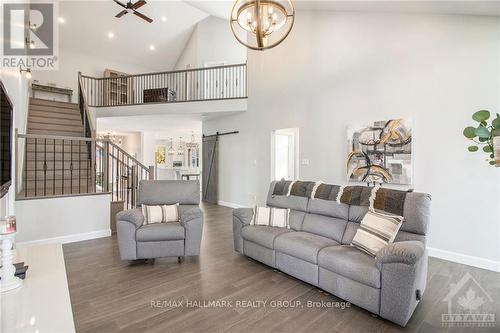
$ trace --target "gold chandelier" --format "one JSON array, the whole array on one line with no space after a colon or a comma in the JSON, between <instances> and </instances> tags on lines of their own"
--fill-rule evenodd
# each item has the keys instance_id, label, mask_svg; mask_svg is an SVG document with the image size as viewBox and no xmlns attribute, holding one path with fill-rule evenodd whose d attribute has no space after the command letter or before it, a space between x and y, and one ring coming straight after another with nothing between
<instances>
[{"instance_id":1,"label":"gold chandelier","mask_svg":"<svg viewBox=\"0 0 500 333\"><path fill-rule=\"evenodd\" d=\"M253 50L265 50L276 46L282 42L288 35L293 27L295 15L295 10L291 0L276 1L270 0L237 0L232 9L230 23L233 34L240 43Z\"/></svg>"}]
</instances>

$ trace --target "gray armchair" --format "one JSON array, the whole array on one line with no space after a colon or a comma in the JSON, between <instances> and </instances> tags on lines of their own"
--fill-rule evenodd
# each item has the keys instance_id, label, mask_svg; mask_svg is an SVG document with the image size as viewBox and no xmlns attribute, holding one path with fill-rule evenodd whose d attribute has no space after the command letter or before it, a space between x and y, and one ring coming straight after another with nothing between
<instances>
[{"instance_id":1,"label":"gray armchair","mask_svg":"<svg viewBox=\"0 0 500 333\"><path fill-rule=\"evenodd\" d=\"M199 255L203 228L203 214L199 207L200 197L200 187L198 181L189 181L153 180L153 181L140 181L138 192L138 205L166 205L179 203L180 222L174 222L143 225L144 217L140 208L123 211L117 214L117 233L120 256L122 260L150 259L162 257L179 257L179 263L182 257Z\"/></svg>"}]
</instances>

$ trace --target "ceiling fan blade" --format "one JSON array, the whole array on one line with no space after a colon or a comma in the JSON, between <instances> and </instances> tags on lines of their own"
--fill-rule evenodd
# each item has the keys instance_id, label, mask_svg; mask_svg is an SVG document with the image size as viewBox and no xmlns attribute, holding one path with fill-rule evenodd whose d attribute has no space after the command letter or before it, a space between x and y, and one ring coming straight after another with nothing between
<instances>
[{"instance_id":1,"label":"ceiling fan blade","mask_svg":"<svg viewBox=\"0 0 500 333\"><path fill-rule=\"evenodd\" d=\"M138 1L131 6L132 9L137 9L141 7L146 4L146 1L144 0L140 0Z\"/></svg>"},{"instance_id":2,"label":"ceiling fan blade","mask_svg":"<svg viewBox=\"0 0 500 333\"><path fill-rule=\"evenodd\" d=\"M150 23L154 22L153 21L152 19L134 10L133 14L134 13L137 16L141 18Z\"/></svg>"},{"instance_id":3,"label":"ceiling fan blade","mask_svg":"<svg viewBox=\"0 0 500 333\"><path fill-rule=\"evenodd\" d=\"M124 10L122 11L115 16L115 17L119 18L128 13L128 11L126 10Z\"/></svg>"},{"instance_id":4,"label":"ceiling fan blade","mask_svg":"<svg viewBox=\"0 0 500 333\"><path fill-rule=\"evenodd\" d=\"M124 8L127 8L127 6L121 2L117 0L113 0L113 1Z\"/></svg>"}]
</instances>

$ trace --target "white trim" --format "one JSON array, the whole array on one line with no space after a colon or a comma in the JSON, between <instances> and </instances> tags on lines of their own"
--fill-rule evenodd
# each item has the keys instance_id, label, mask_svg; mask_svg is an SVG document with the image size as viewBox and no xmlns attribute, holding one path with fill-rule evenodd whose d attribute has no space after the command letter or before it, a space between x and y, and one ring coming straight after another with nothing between
<instances>
[{"instance_id":1,"label":"white trim","mask_svg":"<svg viewBox=\"0 0 500 333\"><path fill-rule=\"evenodd\" d=\"M111 229L104 229L90 232L74 234L63 236L42 239L30 241L16 243L16 247L20 248L21 247L25 247L35 245L45 244L56 243L64 244L93 239L111 236Z\"/></svg>"},{"instance_id":2,"label":"white trim","mask_svg":"<svg viewBox=\"0 0 500 333\"><path fill-rule=\"evenodd\" d=\"M247 206L238 204L230 202L222 201L218 200L217 203L219 206L223 206L231 208L244 208L249 206Z\"/></svg>"},{"instance_id":3,"label":"white trim","mask_svg":"<svg viewBox=\"0 0 500 333\"><path fill-rule=\"evenodd\" d=\"M500 272L500 261L496 261L488 259L472 256L450 251L434 248L429 247L427 248L429 256L463 264L493 271Z\"/></svg>"}]
</instances>

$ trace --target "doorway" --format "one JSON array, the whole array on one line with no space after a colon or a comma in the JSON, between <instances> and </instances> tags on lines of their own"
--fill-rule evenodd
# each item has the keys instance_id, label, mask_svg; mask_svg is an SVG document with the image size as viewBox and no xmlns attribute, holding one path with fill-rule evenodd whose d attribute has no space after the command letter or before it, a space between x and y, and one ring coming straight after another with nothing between
<instances>
[{"instance_id":1,"label":"doorway","mask_svg":"<svg viewBox=\"0 0 500 333\"><path fill-rule=\"evenodd\" d=\"M299 128L287 128L285 129L281 129L273 130L271 134L271 181L284 179L289 180L298 179L299 175Z\"/></svg>"}]
</instances>

